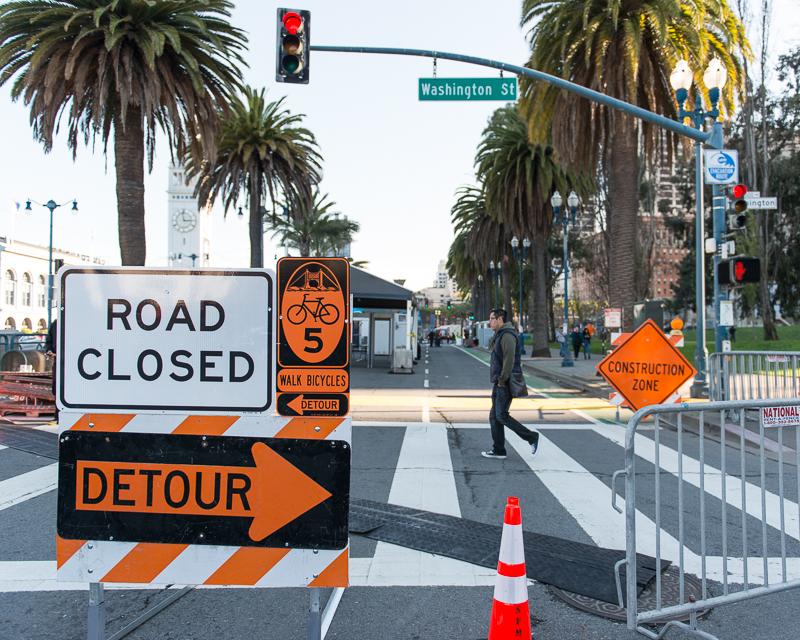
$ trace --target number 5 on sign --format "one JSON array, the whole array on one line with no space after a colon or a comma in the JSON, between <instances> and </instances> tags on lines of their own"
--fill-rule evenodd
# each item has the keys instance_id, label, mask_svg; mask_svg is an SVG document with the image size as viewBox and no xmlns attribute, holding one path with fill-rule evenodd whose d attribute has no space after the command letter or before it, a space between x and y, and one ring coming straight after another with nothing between
<instances>
[{"instance_id":1,"label":"number 5 on sign","mask_svg":"<svg viewBox=\"0 0 800 640\"><path fill-rule=\"evenodd\" d=\"M278 410L283 415L346 415L348 406L346 393L349 389L349 263L343 258L283 258L278 263L278 358L279 397Z\"/></svg>"}]
</instances>

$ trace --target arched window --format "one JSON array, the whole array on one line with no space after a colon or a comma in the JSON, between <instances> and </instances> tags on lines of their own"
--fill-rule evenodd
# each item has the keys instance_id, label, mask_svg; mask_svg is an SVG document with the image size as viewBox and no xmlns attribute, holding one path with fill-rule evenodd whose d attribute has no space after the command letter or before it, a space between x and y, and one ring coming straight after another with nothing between
<instances>
[{"instance_id":1,"label":"arched window","mask_svg":"<svg viewBox=\"0 0 800 640\"><path fill-rule=\"evenodd\" d=\"M13 270L10 269L5 272L5 303L9 305L16 305L16 288L17 284L16 280L16 276Z\"/></svg>"},{"instance_id":2,"label":"arched window","mask_svg":"<svg viewBox=\"0 0 800 640\"><path fill-rule=\"evenodd\" d=\"M32 322L30 318L24 318L22 322L22 330L25 331L32 332Z\"/></svg>"},{"instance_id":3,"label":"arched window","mask_svg":"<svg viewBox=\"0 0 800 640\"><path fill-rule=\"evenodd\" d=\"M22 306L31 306L32 302L33 284L33 280L31 274L27 272L23 273L22 282L21 295L22 293Z\"/></svg>"},{"instance_id":4,"label":"arched window","mask_svg":"<svg viewBox=\"0 0 800 640\"><path fill-rule=\"evenodd\" d=\"M15 320L11 317L10 317L6 319L5 324L5 329L10 330L14 330L16 329L16 325Z\"/></svg>"},{"instance_id":5,"label":"arched window","mask_svg":"<svg viewBox=\"0 0 800 640\"><path fill-rule=\"evenodd\" d=\"M37 302L38 306L44 308L46 305L47 290L46 279L45 275L39 275L38 280Z\"/></svg>"},{"instance_id":6,"label":"arched window","mask_svg":"<svg viewBox=\"0 0 800 640\"><path fill-rule=\"evenodd\" d=\"M38 321L37 326L37 332L41 333L43 332L47 332L47 324L46 320L42 318Z\"/></svg>"}]
</instances>

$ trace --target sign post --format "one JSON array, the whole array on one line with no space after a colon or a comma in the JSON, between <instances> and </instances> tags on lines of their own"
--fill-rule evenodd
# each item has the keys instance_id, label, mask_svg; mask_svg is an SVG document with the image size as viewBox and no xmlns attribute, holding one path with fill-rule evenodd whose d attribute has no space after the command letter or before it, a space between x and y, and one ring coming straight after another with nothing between
<instances>
[{"instance_id":1,"label":"sign post","mask_svg":"<svg viewBox=\"0 0 800 640\"><path fill-rule=\"evenodd\" d=\"M350 294L349 287L349 263L344 258L301 258L287 257L278 261L278 304L277 411L282 416L345 416L349 411Z\"/></svg>"}]
</instances>

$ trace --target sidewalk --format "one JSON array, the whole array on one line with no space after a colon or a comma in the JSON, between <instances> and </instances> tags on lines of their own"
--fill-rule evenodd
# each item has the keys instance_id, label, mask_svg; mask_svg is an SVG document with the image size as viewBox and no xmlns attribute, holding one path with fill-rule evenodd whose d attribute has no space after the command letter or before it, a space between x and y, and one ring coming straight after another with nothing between
<instances>
[{"instance_id":1,"label":"sidewalk","mask_svg":"<svg viewBox=\"0 0 800 640\"><path fill-rule=\"evenodd\" d=\"M561 367L562 359L557 349L551 349L551 358L522 356L522 365L533 374L539 375L568 387L578 389L607 400L613 390L603 378L597 374L596 367L602 358L597 354L592 354L592 359L584 359L584 353L579 354L579 358L573 361L574 367Z\"/></svg>"}]
</instances>

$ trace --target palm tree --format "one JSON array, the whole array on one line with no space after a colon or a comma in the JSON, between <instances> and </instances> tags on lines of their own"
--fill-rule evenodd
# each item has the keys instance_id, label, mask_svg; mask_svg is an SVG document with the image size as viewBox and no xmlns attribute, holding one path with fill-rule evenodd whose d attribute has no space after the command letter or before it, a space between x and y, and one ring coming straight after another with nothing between
<instances>
[{"instance_id":1,"label":"palm tree","mask_svg":"<svg viewBox=\"0 0 800 640\"><path fill-rule=\"evenodd\" d=\"M323 256L338 253L340 249L351 242L354 235L360 228L359 224L346 218L339 218L337 214L329 212L334 203L328 200L328 194L322 195L316 190L310 203L304 199L296 201L293 205L287 208L287 215L273 223L273 237L279 236L282 245L298 250L302 257Z\"/></svg>"},{"instance_id":2,"label":"palm tree","mask_svg":"<svg viewBox=\"0 0 800 640\"><path fill-rule=\"evenodd\" d=\"M532 52L527 66L564 78L647 109L676 117L676 107L668 76L679 58L687 58L698 73L696 86L703 86L700 75L711 57L718 56L729 73L722 97L722 109L730 113L743 84L739 54L750 54L742 23L728 7L727 0L652 0L648 2L625 0L522 0L522 26L531 25L529 36ZM566 165L589 171L607 171L611 210L608 222L610 237L610 305L625 308L626 325L630 327L635 291L635 247L638 211L638 166L640 153L647 162L657 161L662 143L673 143L672 136L616 110L592 102L543 82L522 81L521 96L533 141L552 144Z\"/></svg>"},{"instance_id":3,"label":"palm tree","mask_svg":"<svg viewBox=\"0 0 800 640\"><path fill-rule=\"evenodd\" d=\"M547 241L553 220L549 200L555 190L566 192L573 188L584 194L588 191L589 181L580 175L569 173L556 163L550 147L530 143L527 124L521 115L517 105L510 105L496 110L492 116L479 144L475 161L477 173L484 185L488 214L501 222L508 230L507 235L531 236L531 265L533 269L533 308L530 315L533 327L533 355L548 356L547 275L549 264L547 253ZM504 269L504 276L508 281L508 269Z\"/></svg>"},{"instance_id":4,"label":"palm tree","mask_svg":"<svg viewBox=\"0 0 800 640\"><path fill-rule=\"evenodd\" d=\"M0 86L15 77L11 92L13 100L21 98L29 109L34 135L49 153L63 116L67 121L67 142L75 157L80 143L101 141L105 153L113 131L120 250L123 265L143 265L146 257L144 213L144 160L151 171L157 130L166 133L172 151L181 153L188 141L200 140L205 145L214 140L216 114L241 78L239 67L245 65L240 53L246 45L245 33L228 23L232 1L219 0L21 0L0 5Z\"/></svg>"},{"instance_id":5,"label":"palm tree","mask_svg":"<svg viewBox=\"0 0 800 640\"><path fill-rule=\"evenodd\" d=\"M303 114L291 114L283 105L284 98L269 103L265 98L265 91L246 86L243 96L232 99L226 109L220 109L217 115L220 123L213 156L209 158L194 151L187 160L187 175L198 176L198 193L201 201L210 206L218 197L222 198L225 211L236 204L242 192L246 193L249 200L250 267L263 267L263 237L264 219L262 201L268 195L275 218L277 198L287 201L306 202L311 200L314 185L321 179L321 157L313 134L301 125Z\"/></svg>"}]
</instances>

